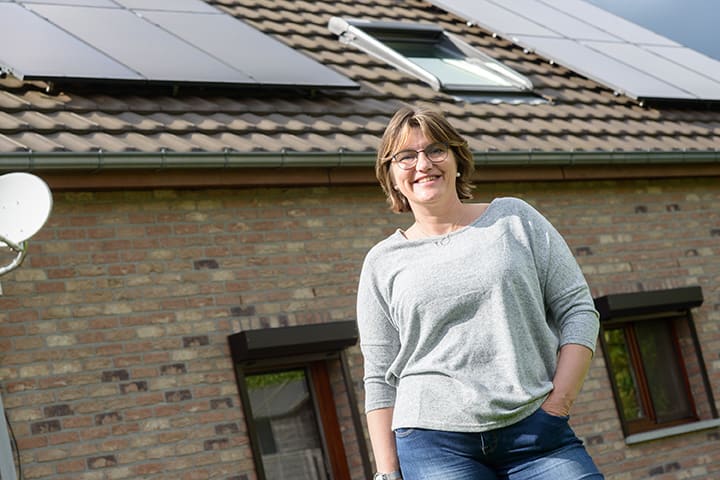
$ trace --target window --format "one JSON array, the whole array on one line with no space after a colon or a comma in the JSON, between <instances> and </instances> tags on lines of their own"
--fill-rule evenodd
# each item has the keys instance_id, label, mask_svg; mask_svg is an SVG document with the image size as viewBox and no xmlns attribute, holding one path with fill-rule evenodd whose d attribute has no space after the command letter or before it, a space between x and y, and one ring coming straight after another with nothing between
<instances>
[{"instance_id":1,"label":"window","mask_svg":"<svg viewBox=\"0 0 720 480\"><path fill-rule=\"evenodd\" d=\"M275 371L246 375L245 382L250 408L245 409L251 413L258 442L258 448L266 479L292 478L298 480L325 480L330 477L328 471L335 472L332 478L349 479L347 461L333 464L331 456L324 453L332 450L341 457L345 457L342 441L335 435L340 429L334 407L328 410L316 408L319 404L328 403L333 404L332 398L321 398L329 389L325 367L323 362ZM327 445L323 444L324 437L328 439ZM329 427L324 431L323 426Z\"/></svg>"},{"instance_id":2,"label":"window","mask_svg":"<svg viewBox=\"0 0 720 480\"><path fill-rule=\"evenodd\" d=\"M245 331L229 336L229 340L258 480L290 479L297 480L350 480L350 459L361 460L366 478L371 475L369 459L343 349L357 343L355 322L332 323ZM350 412L349 418L340 418L339 412ZM354 430L356 435L347 435Z\"/></svg>"},{"instance_id":3,"label":"window","mask_svg":"<svg viewBox=\"0 0 720 480\"><path fill-rule=\"evenodd\" d=\"M618 405L629 433L635 433L652 429L658 426L667 426L697 420L694 404L687 380L687 375L674 326L678 318L624 323L618 327L604 329L603 334L607 352L607 357L617 394Z\"/></svg>"},{"instance_id":4,"label":"window","mask_svg":"<svg viewBox=\"0 0 720 480\"><path fill-rule=\"evenodd\" d=\"M540 100L531 94L532 84L527 78L439 27L433 25L398 22L375 22L353 19L347 20L334 16L329 23L330 30L339 36L342 42L354 45L362 50L431 85L435 90L470 99L530 98Z\"/></svg>"},{"instance_id":5,"label":"window","mask_svg":"<svg viewBox=\"0 0 720 480\"><path fill-rule=\"evenodd\" d=\"M672 427L718 417L690 309L702 303L702 294L699 286L661 291L610 295L595 300L601 315L601 343L614 393L616 404L626 437L634 434Z\"/></svg>"}]
</instances>

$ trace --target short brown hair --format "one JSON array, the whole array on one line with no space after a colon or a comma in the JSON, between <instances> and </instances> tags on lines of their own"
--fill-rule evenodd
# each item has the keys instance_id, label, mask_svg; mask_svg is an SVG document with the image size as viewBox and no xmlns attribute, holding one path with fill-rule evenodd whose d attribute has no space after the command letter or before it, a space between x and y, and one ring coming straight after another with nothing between
<instances>
[{"instance_id":1,"label":"short brown hair","mask_svg":"<svg viewBox=\"0 0 720 480\"><path fill-rule=\"evenodd\" d=\"M402 213L411 211L411 207L403 194L395 190L390 172L392 156L400 146L405 144L412 128L419 128L423 135L431 142L438 142L447 144L452 150L457 163L457 169L460 175L456 180L456 191L460 199L472 199L471 191L473 187L471 180L474 170L474 160L467 142L449 122L442 113L428 106L410 107L406 106L398 110L389 121L384 133L378 150L375 169L377 178L381 185L393 212Z\"/></svg>"}]
</instances>

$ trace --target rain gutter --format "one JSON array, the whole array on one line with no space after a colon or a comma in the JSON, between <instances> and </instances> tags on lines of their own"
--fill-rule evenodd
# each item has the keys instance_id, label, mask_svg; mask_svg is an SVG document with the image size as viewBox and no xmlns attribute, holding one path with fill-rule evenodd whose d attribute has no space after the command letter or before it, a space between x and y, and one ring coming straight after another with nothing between
<instances>
[{"instance_id":1,"label":"rain gutter","mask_svg":"<svg viewBox=\"0 0 720 480\"><path fill-rule=\"evenodd\" d=\"M297 152L293 151L271 152L171 152L167 151L151 152L17 152L0 154L0 171L90 171L95 172L111 170L218 169L312 167L332 168L353 167L373 167L375 162L375 152L352 152L341 149L335 152ZM477 166L564 166L583 165L587 166L630 165L672 165L720 163L720 149L709 150L637 151L476 151L474 157Z\"/></svg>"}]
</instances>

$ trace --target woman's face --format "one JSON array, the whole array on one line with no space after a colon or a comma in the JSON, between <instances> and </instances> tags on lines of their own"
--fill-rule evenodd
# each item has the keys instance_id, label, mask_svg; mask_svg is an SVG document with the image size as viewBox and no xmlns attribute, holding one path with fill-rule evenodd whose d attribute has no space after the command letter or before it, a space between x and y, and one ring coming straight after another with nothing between
<instances>
[{"instance_id":1,"label":"woman's face","mask_svg":"<svg viewBox=\"0 0 720 480\"><path fill-rule=\"evenodd\" d=\"M457 163L452 150L450 148L445 159L433 164L423 150L417 154L417 162L415 166L407 170L402 169L394 160L391 166L391 177L396 189L406 197L412 207L416 205L433 205L458 198L455 183L456 183ZM398 147L397 151L410 150L422 150L434 143L425 137L419 128L412 128L406 143Z\"/></svg>"}]
</instances>

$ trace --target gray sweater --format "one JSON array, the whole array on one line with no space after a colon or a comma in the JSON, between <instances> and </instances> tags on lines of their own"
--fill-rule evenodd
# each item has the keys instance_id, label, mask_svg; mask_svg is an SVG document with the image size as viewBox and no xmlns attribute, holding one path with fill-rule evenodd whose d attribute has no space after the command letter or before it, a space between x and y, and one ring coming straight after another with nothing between
<instances>
[{"instance_id":1,"label":"gray sweater","mask_svg":"<svg viewBox=\"0 0 720 480\"><path fill-rule=\"evenodd\" d=\"M472 224L454 232L441 242L442 236L408 241L399 230L373 247L366 256L359 281L357 305L357 318L364 361L365 411L395 406L392 428L423 428L452 431L475 432L507 426L528 416L539 407L551 390L559 347L569 343L584 345L594 351L599 322L587 284L571 252L562 237L544 217L524 201L512 198L501 198L493 201L484 213Z\"/></svg>"}]
</instances>

